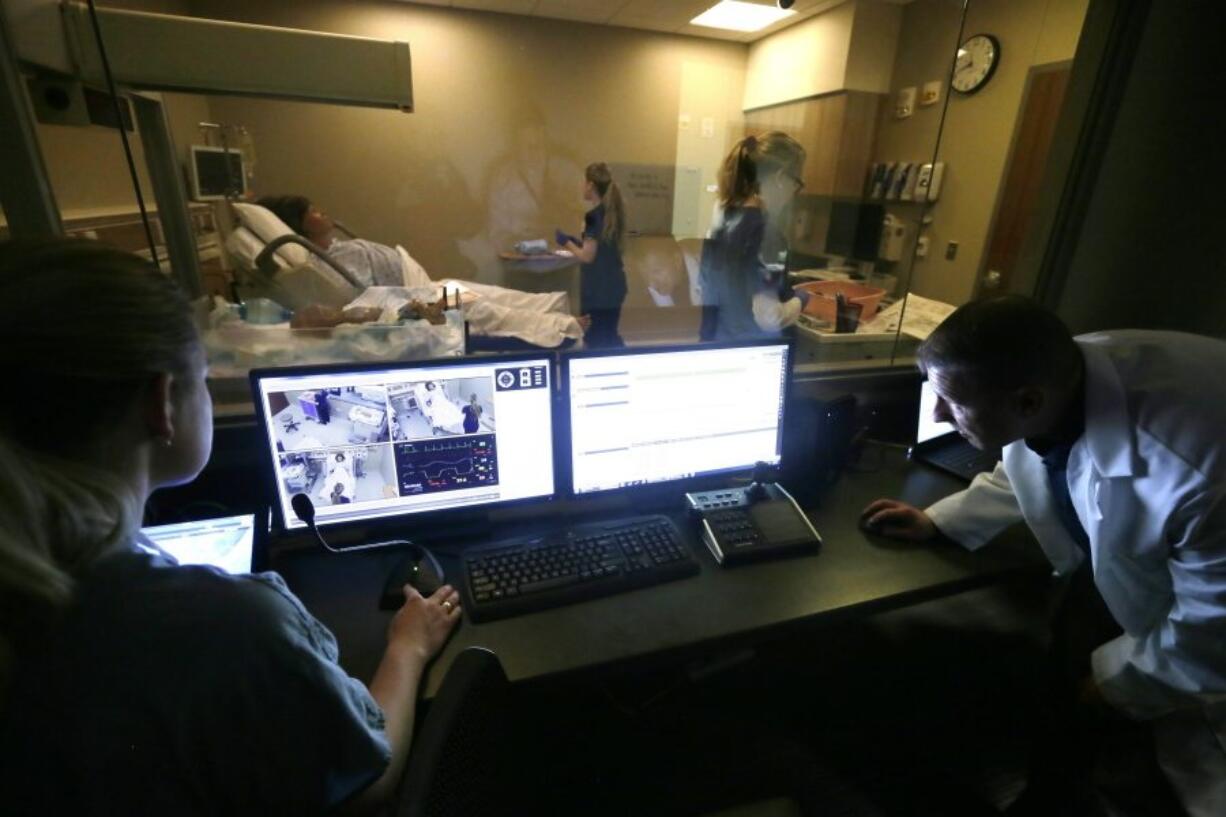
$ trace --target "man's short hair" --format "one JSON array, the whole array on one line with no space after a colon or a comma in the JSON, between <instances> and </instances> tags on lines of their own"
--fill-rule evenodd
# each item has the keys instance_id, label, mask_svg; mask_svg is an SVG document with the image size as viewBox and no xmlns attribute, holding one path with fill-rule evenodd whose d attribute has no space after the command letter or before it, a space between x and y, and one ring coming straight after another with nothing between
<instances>
[{"instance_id":1,"label":"man's short hair","mask_svg":"<svg viewBox=\"0 0 1226 817\"><path fill-rule=\"evenodd\" d=\"M1008 295L971 302L960 307L938 326L919 348L917 355L921 369L937 368L961 374L978 388L1006 391L1027 386L1060 386L1068 384L1079 374L1082 363L1081 354L1069 331L1060 318L1031 299L1020 295Z\"/></svg>"}]
</instances>

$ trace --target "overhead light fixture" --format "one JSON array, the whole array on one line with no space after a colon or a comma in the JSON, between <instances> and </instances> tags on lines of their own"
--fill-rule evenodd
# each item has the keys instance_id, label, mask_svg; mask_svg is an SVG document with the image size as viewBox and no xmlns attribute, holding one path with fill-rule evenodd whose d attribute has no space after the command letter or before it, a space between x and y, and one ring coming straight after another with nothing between
<instances>
[{"instance_id":1,"label":"overhead light fixture","mask_svg":"<svg viewBox=\"0 0 1226 817\"><path fill-rule=\"evenodd\" d=\"M795 14L795 11L741 0L722 0L690 21L692 25L746 32L757 31Z\"/></svg>"}]
</instances>

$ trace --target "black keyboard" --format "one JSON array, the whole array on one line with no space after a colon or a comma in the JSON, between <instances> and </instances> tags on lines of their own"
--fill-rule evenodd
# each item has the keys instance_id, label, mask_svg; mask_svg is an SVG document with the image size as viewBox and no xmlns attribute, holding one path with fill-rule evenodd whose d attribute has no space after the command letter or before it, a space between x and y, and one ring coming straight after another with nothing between
<instances>
[{"instance_id":1,"label":"black keyboard","mask_svg":"<svg viewBox=\"0 0 1226 817\"><path fill-rule=\"evenodd\" d=\"M959 446L934 452L931 458L933 462L937 463L969 479L973 477L980 472L993 470L999 458L999 452L986 452L969 445Z\"/></svg>"},{"instance_id":2,"label":"black keyboard","mask_svg":"<svg viewBox=\"0 0 1226 817\"><path fill-rule=\"evenodd\" d=\"M699 574L699 565L670 518L658 515L574 526L539 536L516 538L464 550L464 574L461 590L465 609L472 621L485 622L592 599Z\"/></svg>"}]
</instances>

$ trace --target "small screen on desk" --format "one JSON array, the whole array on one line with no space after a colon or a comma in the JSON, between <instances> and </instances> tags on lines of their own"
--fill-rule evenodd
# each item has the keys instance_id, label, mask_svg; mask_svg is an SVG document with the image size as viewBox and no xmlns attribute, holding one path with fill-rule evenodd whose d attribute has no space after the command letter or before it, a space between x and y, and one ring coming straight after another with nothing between
<instances>
[{"instance_id":1,"label":"small screen on desk","mask_svg":"<svg viewBox=\"0 0 1226 817\"><path fill-rule=\"evenodd\" d=\"M406 363L346 370L336 367L299 373L285 369L253 373L253 388L273 463L281 517L286 529L305 528L290 505L293 495L304 492L311 498L319 525L371 520L375 518L447 510L551 496L555 490L553 469L551 361L545 356L467 360L426 365Z\"/></svg>"},{"instance_id":2,"label":"small screen on desk","mask_svg":"<svg viewBox=\"0 0 1226 817\"><path fill-rule=\"evenodd\" d=\"M788 344L780 342L729 347L695 347L678 350L570 357L566 362L571 444L570 457L573 491L578 494L747 470L760 461L776 466L781 460L783 414L789 368Z\"/></svg>"},{"instance_id":3,"label":"small screen on desk","mask_svg":"<svg viewBox=\"0 0 1226 817\"><path fill-rule=\"evenodd\" d=\"M917 443L922 443L957 431L952 424L938 421L933 418L937 402L937 397L928 380L921 381L921 388L917 435Z\"/></svg>"},{"instance_id":4,"label":"small screen on desk","mask_svg":"<svg viewBox=\"0 0 1226 817\"><path fill-rule=\"evenodd\" d=\"M191 522L147 527L142 529L142 533L160 548L173 556L182 565L206 564L216 566L230 573L246 573L252 571L255 515L239 515Z\"/></svg>"}]
</instances>

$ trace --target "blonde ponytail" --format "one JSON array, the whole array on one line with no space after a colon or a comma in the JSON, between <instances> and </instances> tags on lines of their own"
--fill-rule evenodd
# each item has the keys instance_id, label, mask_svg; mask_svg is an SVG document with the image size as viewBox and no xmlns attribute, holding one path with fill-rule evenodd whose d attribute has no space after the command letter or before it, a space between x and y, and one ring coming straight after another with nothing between
<instances>
[{"instance_id":1,"label":"blonde ponytail","mask_svg":"<svg viewBox=\"0 0 1226 817\"><path fill-rule=\"evenodd\" d=\"M615 245L620 249L623 243L626 217L623 199L618 186L613 180L611 172L606 163L599 162L588 165L585 171L585 178L593 184L605 209L601 240Z\"/></svg>"},{"instance_id":2,"label":"blonde ponytail","mask_svg":"<svg viewBox=\"0 0 1226 817\"><path fill-rule=\"evenodd\" d=\"M740 206L760 192L759 181L773 171L785 170L799 177L806 158L806 151L794 138L780 131L771 131L760 136L748 135L737 142L722 162L718 175L718 196L721 207Z\"/></svg>"},{"instance_id":3,"label":"blonde ponytail","mask_svg":"<svg viewBox=\"0 0 1226 817\"><path fill-rule=\"evenodd\" d=\"M200 347L188 302L173 281L134 256L94 242L61 240L49 242L0 244L0 371L40 396L36 404L16 399L0 401L0 473L5 481L0 500L0 686L20 634L71 602L76 577L102 556L129 544L140 523L143 497L104 455L102 443L158 373L184 374ZM82 399L90 400L88 412L76 408Z\"/></svg>"}]
</instances>

